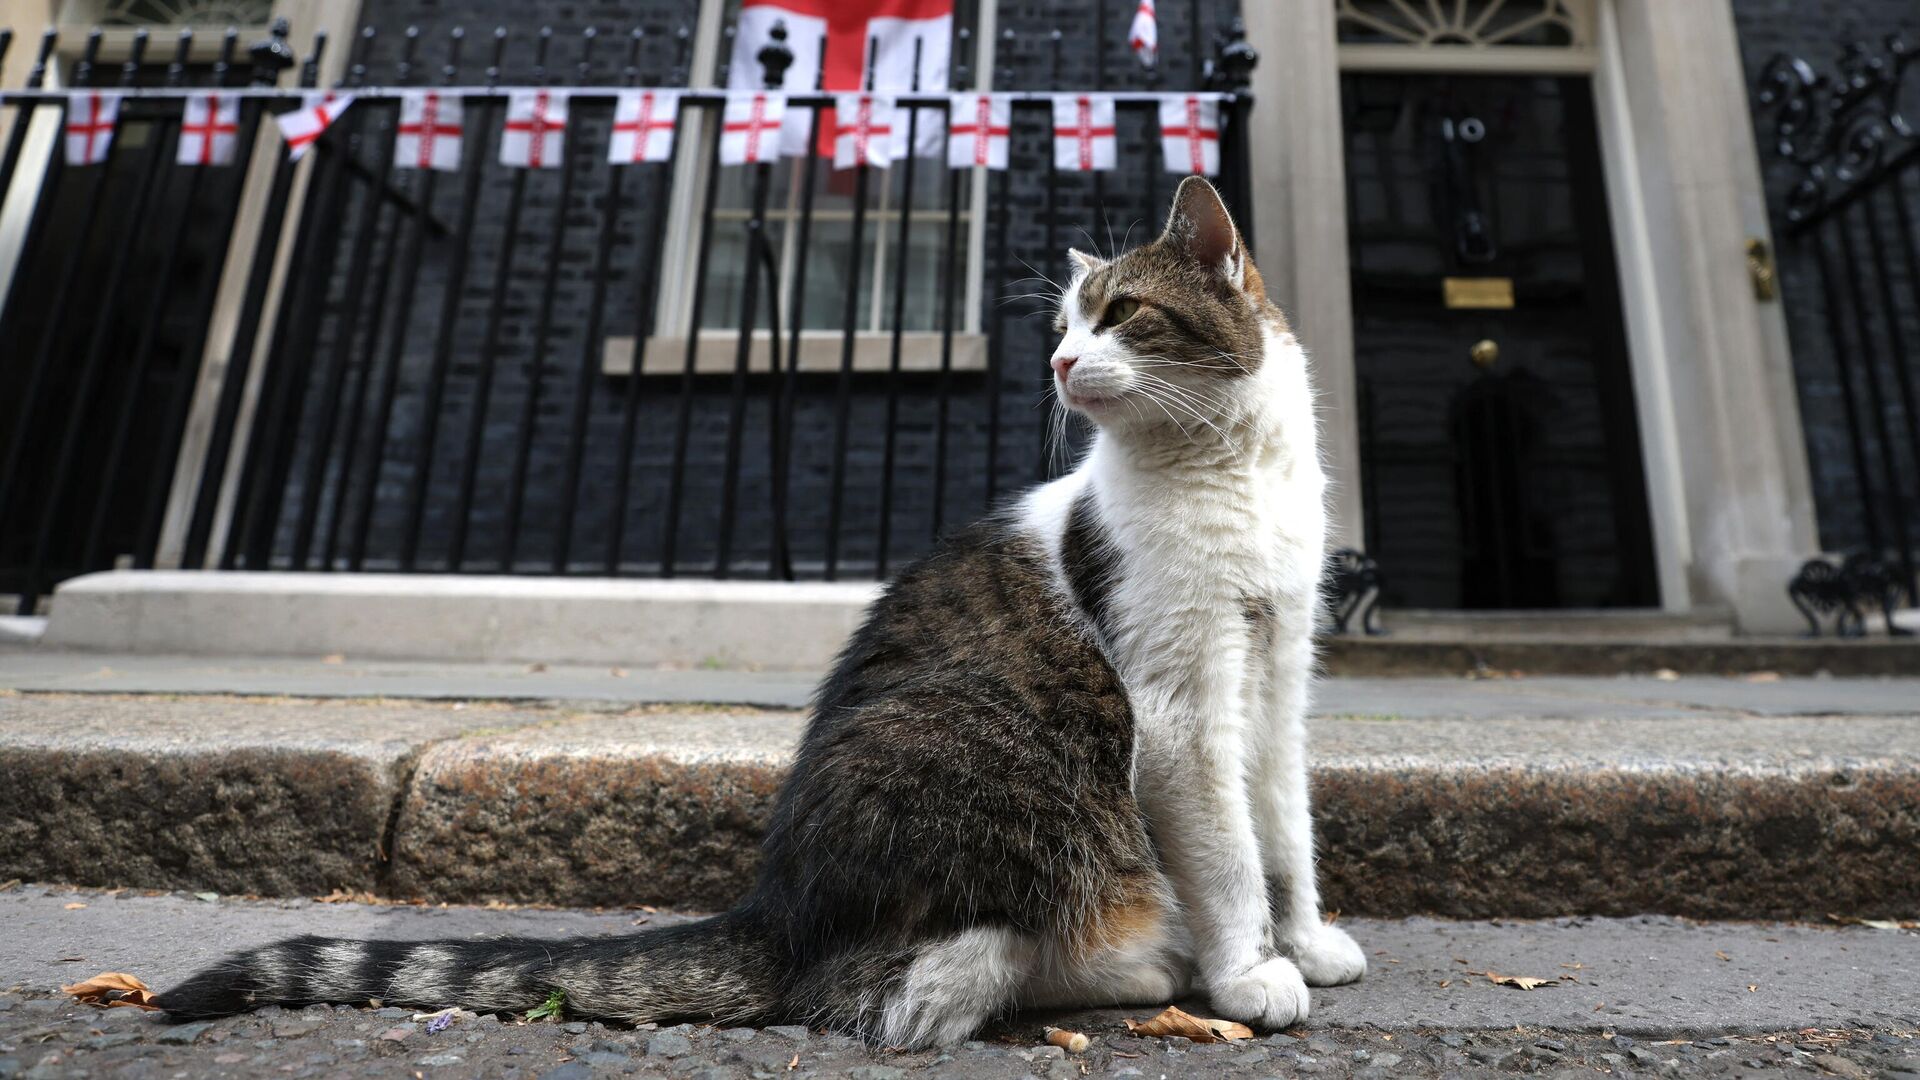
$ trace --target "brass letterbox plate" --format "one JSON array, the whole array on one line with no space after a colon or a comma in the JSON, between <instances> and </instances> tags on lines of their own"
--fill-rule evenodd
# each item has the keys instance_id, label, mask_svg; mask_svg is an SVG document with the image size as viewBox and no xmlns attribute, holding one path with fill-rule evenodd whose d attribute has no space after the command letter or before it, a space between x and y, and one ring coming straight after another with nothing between
<instances>
[{"instance_id":1,"label":"brass letterbox plate","mask_svg":"<svg viewBox=\"0 0 1920 1080\"><path fill-rule=\"evenodd\" d=\"M1443 279L1443 288L1446 307L1450 309L1512 309L1516 306L1513 279L1506 277L1448 277Z\"/></svg>"}]
</instances>

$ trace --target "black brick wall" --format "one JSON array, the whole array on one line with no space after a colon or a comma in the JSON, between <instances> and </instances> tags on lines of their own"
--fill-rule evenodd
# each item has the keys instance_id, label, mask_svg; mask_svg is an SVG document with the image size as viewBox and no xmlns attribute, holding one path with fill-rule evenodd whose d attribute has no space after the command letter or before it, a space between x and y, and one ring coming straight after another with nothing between
<instances>
[{"instance_id":1,"label":"black brick wall","mask_svg":"<svg viewBox=\"0 0 1920 1080\"><path fill-rule=\"evenodd\" d=\"M573 194L562 208L558 171L529 172L501 324L500 358L486 418L467 557L480 568L504 557L510 475L535 352L536 329L556 215L565 219L542 387L533 430L519 557L521 570L544 570L556 544L577 372L592 344L585 340L595 250L607 209L606 106L575 106ZM1098 178L1061 176L1048 215L1046 112L1017 110L1013 172L991 182L986 254L1005 229L1006 268L988 265L980 318L1005 325L997 490L1012 491L1042 475L1048 321L1038 301L1008 298L1045 288L1035 272L1061 279L1064 246L1109 248L1156 225L1175 179L1159 171L1159 148L1145 110L1122 113L1122 169ZM375 304L369 292L356 318L344 398L329 440L318 436L327 375L346 313L352 249L366 219L362 194L347 204L312 365L275 547L276 566L289 561L309 464L329 442L316 528L323 539L336 512L343 448L353 433L356 459L335 554L343 556L358 525L387 346L404 296L412 295L393 413L367 526L367 567L387 567L398 557L431 350L452 244L430 238L419 275L390 289L361 427L351 432ZM477 1L454 10L433 0L394 0L367 8L378 37L368 64L372 81L391 79L405 26L423 29L416 80L436 78L451 25L467 26L463 81L479 81L496 21L512 32L502 77L508 83L532 79L532 38L542 24L555 27L549 80L574 82L583 27L601 31L588 82L616 82L635 18L650 32L644 69L655 83L674 57L673 32L696 16L696 0L582 3ZM1195 33L1205 54L1238 7L1234 0L1179 0L1161 5L1162 71L1151 80L1126 48L1127 5L1106 3L1103 28L1071 0L1008 0L999 7L999 85L1004 88L1085 87L1186 89L1197 85ZM456 491L513 173L489 165L477 219L429 488L420 568L440 569L450 542ZM630 571L651 572L660 559L677 420L679 379L643 379L625 555ZM698 573L713 560L731 399L725 377L700 381L693 401L678 555L683 572ZM834 380L805 379L796 411L790 532L803 577L824 555L834 422ZM923 551L933 533L934 383L923 377L902 380L896 429L892 560ZM842 558L848 573L868 572L875 553L887 400L883 377L859 376L852 399ZM590 376L585 468L570 560L581 571L597 566L609 531L624 379ZM652 235L655 169L630 171L615 220L604 334L631 336L646 283L641 247ZM986 507L987 376L957 375L948 418L947 525L976 517ZM734 558L743 565L765 560L770 529L764 383L749 383ZM370 166L390 145L391 108L363 108L358 121L374 133L356 152ZM376 283L398 233L391 208L374 229L370 275ZM460 181L443 176L433 198L435 216L450 225L458 215ZM487 136L467 150L493 156L498 116L473 124ZM420 174L400 173L399 187L417 193Z\"/></svg>"},{"instance_id":2,"label":"black brick wall","mask_svg":"<svg viewBox=\"0 0 1920 1080\"><path fill-rule=\"evenodd\" d=\"M1755 103L1756 132L1778 250L1778 262L1823 546L1830 550L1852 550L1866 545L1867 533L1843 390L1841 360L1851 363L1858 395L1864 395L1867 354L1860 346L1850 300L1843 300L1843 345L1837 345L1831 331L1818 246L1824 236L1843 297L1857 298L1851 284L1860 281L1872 340L1879 343L1877 361L1888 392L1884 417L1895 435L1887 449L1894 459L1894 473L1912 498L1920 465L1902 445L1907 417L1899 410L1892 380L1889 315L1901 320L1907 342L1920 346L1920 283L1912 278L1913 262L1899 258L1901 235L1894 199L1904 201L1912 217L1920 218L1920 170L1911 170L1844 218L1855 254L1850 267L1835 224L1816 233L1795 235L1782 211L1786 195L1803 174L1775 152L1774 112ZM1879 53L1886 34L1903 29L1911 41L1920 19L1911 0L1733 0L1751 95L1769 59L1782 52L1804 59L1820 72L1837 75L1844 45L1859 41ZM1863 410L1859 430L1885 524L1892 514L1873 416ZM1879 297L1869 230L1890 246L1888 286L1896 300L1890 309ZM1906 102L1911 117L1920 103L1920 73L1909 73ZM1920 512L1909 502L1909 534L1920 534ZM1920 379L1920 358L1907 357L1907 370ZM1865 396L1855 398L1865 411Z\"/></svg>"}]
</instances>

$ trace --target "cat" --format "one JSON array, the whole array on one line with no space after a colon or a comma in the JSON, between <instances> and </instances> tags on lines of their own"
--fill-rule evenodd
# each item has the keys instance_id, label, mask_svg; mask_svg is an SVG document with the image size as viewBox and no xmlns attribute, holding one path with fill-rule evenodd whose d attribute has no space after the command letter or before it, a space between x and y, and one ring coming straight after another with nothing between
<instances>
[{"instance_id":1,"label":"cat","mask_svg":"<svg viewBox=\"0 0 1920 1080\"><path fill-rule=\"evenodd\" d=\"M1110 260L1072 251L1052 364L1057 399L1095 425L1092 447L1071 473L1032 490L898 574L821 685L794 766L775 803L756 888L736 909L698 922L621 937L578 940L339 941L307 936L239 953L158 996L174 1019L212 1018L271 1003L366 1002L521 1012L560 992L569 1016L636 1022L803 1023L909 1048L957 1043L1014 1007L1154 1005L1202 992L1216 1015L1273 1030L1308 1016L1308 986L1353 982L1367 967L1355 941L1320 918L1303 749L1324 539L1323 480L1305 355L1265 288L1218 193L1197 176L1182 182L1160 237Z\"/></svg>"}]
</instances>

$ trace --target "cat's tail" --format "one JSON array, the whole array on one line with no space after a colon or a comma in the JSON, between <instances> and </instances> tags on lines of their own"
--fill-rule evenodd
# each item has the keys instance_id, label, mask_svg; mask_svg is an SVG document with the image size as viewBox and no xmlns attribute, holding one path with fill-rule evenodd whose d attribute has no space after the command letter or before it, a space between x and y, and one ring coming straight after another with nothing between
<instances>
[{"instance_id":1,"label":"cat's tail","mask_svg":"<svg viewBox=\"0 0 1920 1080\"><path fill-rule=\"evenodd\" d=\"M692 923L619 937L553 941L511 938L415 942L346 940L307 936L237 953L159 995L157 1003L178 1021L226 1016L271 1004L295 1007L318 1003L356 1004L376 999L386 1004L435 1009L456 1005L480 1012L520 1012L542 1006L558 992L566 1016L635 1022L695 1020L737 1024L751 1023L775 1011L785 974L781 953L751 915L730 913Z\"/></svg>"}]
</instances>

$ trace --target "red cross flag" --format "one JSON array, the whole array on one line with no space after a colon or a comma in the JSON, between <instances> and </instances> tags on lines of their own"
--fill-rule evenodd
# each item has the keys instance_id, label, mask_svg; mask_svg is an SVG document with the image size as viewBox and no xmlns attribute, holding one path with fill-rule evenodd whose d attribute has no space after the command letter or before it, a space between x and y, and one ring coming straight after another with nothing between
<instances>
[{"instance_id":1,"label":"red cross flag","mask_svg":"<svg viewBox=\"0 0 1920 1080\"><path fill-rule=\"evenodd\" d=\"M109 154L122 95L110 92L93 91L71 97L68 103L65 124L66 164L79 166L104 162Z\"/></svg>"},{"instance_id":2,"label":"red cross flag","mask_svg":"<svg viewBox=\"0 0 1920 1080\"><path fill-rule=\"evenodd\" d=\"M840 170L863 164L885 167L894 156L894 143L905 136L899 112L891 96L863 93L835 94L834 167Z\"/></svg>"},{"instance_id":3,"label":"red cross flag","mask_svg":"<svg viewBox=\"0 0 1920 1080\"><path fill-rule=\"evenodd\" d=\"M512 92L509 97L508 112L501 140L500 163L513 167L544 168L559 167L564 156L566 127L568 116L568 94L563 90L539 89Z\"/></svg>"},{"instance_id":4,"label":"red cross flag","mask_svg":"<svg viewBox=\"0 0 1920 1080\"><path fill-rule=\"evenodd\" d=\"M185 97L177 153L177 163L184 165L226 165L232 163L236 152L239 98L229 94L213 93L194 93Z\"/></svg>"},{"instance_id":5,"label":"red cross flag","mask_svg":"<svg viewBox=\"0 0 1920 1080\"><path fill-rule=\"evenodd\" d=\"M772 161L780 156L782 124L787 112L785 94L771 92L745 92L733 91L728 93L719 148L720 162L724 165L753 164Z\"/></svg>"},{"instance_id":6,"label":"red cross flag","mask_svg":"<svg viewBox=\"0 0 1920 1080\"><path fill-rule=\"evenodd\" d=\"M413 169L429 169L447 172L458 171L463 152L464 134L464 103L460 97L433 90L412 90L400 92L400 123L397 129L394 162L396 168Z\"/></svg>"},{"instance_id":7,"label":"red cross flag","mask_svg":"<svg viewBox=\"0 0 1920 1080\"><path fill-rule=\"evenodd\" d=\"M681 92L673 90L645 89L620 91L616 98L616 110L608 160L615 165L667 161L672 157Z\"/></svg>"},{"instance_id":8,"label":"red cross flag","mask_svg":"<svg viewBox=\"0 0 1920 1080\"><path fill-rule=\"evenodd\" d=\"M1139 0L1137 9L1129 31L1129 44L1142 64L1149 68L1156 66L1158 42L1155 0Z\"/></svg>"},{"instance_id":9,"label":"red cross flag","mask_svg":"<svg viewBox=\"0 0 1920 1080\"><path fill-rule=\"evenodd\" d=\"M303 104L301 108L277 115L275 121L289 148L289 160L298 161L340 115L350 106L354 99L353 94L339 94L329 91L315 91L303 95Z\"/></svg>"},{"instance_id":10,"label":"red cross flag","mask_svg":"<svg viewBox=\"0 0 1920 1080\"><path fill-rule=\"evenodd\" d=\"M1214 175L1219 172L1220 150L1220 96L1216 94L1192 93L1162 97L1159 104L1159 121L1166 172Z\"/></svg>"},{"instance_id":11,"label":"red cross flag","mask_svg":"<svg viewBox=\"0 0 1920 1080\"><path fill-rule=\"evenodd\" d=\"M1011 106L1008 99L987 93L963 93L951 95L948 134L948 165L953 168L980 167L996 170L1008 169Z\"/></svg>"},{"instance_id":12,"label":"red cross flag","mask_svg":"<svg viewBox=\"0 0 1920 1080\"><path fill-rule=\"evenodd\" d=\"M1117 155L1114 99L1106 94L1062 94L1053 96L1054 142L1054 160L1057 168L1070 171L1110 170L1115 168Z\"/></svg>"},{"instance_id":13,"label":"red cross flag","mask_svg":"<svg viewBox=\"0 0 1920 1080\"><path fill-rule=\"evenodd\" d=\"M756 54L771 42L773 25L784 22L795 61L785 74L784 89L795 93L811 91L817 84L827 91L855 91L865 88L869 52L873 58L871 90L884 93L902 93L913 89L916 46L918 42L918 87L924 92L943 92L947 89L954 0L742 0L729 74L729 87L740 91L764 87L764 73ZM789 111L782 134L782 153L803 157L812 116L806 108ZM920 154L938 154L941 138L938 124L922 121ZM836 121L830 114L821 117L821 155L831 154ZM904 153L904 140L897 140L896 158Z\"/></svg>"}]
</instances>

